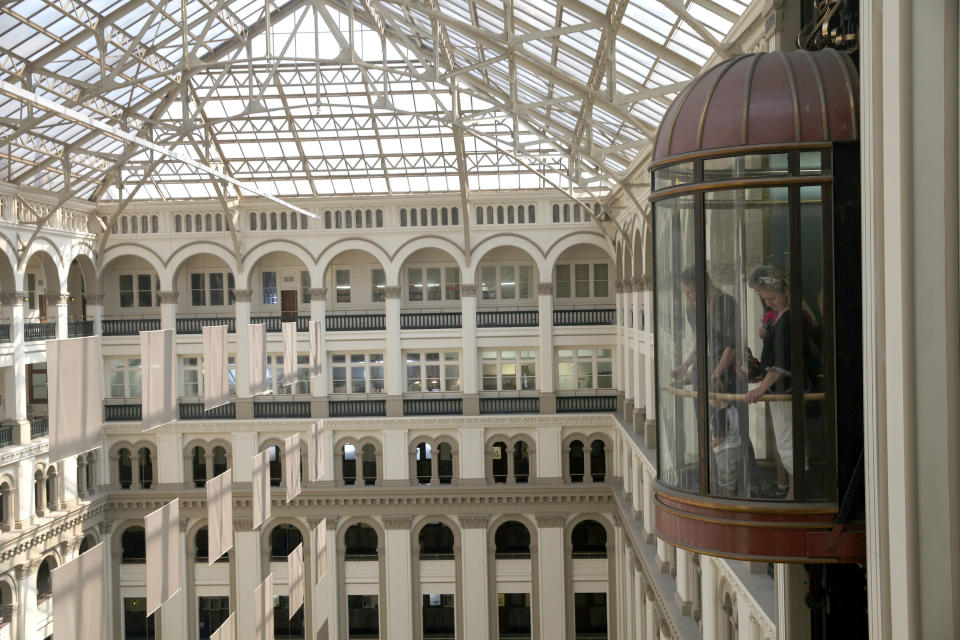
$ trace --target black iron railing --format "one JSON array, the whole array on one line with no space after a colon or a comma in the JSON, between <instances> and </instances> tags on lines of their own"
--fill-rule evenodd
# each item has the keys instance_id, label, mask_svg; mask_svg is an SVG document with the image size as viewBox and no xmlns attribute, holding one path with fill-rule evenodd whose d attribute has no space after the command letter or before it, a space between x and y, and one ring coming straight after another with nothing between
<instances>
[{"instance_id":1,"label":"black iron railing","mask_svg":"<svg viewBox=\"0 0 960 640\"><path fill-rule=\"evenodd\" d=\"M11 446L13 443L14 425L8 424L0 425L0 448Z\"/></svg>"},{"instance_id":2,"label":"black iron railing","mask_svg":"<svg viewBox=\"0 0 960 640\"><path fill-rule=\"evenodd\" d=\"M346 315L326 315L326 330L331 331L377 330L385 330L385 314L350 314Z\"/></svg>"},{"instance_id":3,"label":"black iron railing","mask_svg":"<svg viewBox=\"0 0 960 640\"><path fill-rule=\"evenodd\" d=\"M540 402L538 397L497 397L493 398L480 398L479 403L479 414L510 414L533 413L539 413L540 409Z\"/></svg>"},{"instance_id":4,"label":"black iron railing","mask_svg":"<svg viewBox=\"0 0 960 640\"><path fill-rule=\"evenodd\" d=\"M159 330L161 327L161 322L159 318L153 318L149 319L124 319L102 320L102 335L107 336L125 336L138 335L140 331L146 331Z\"/></svg>"},{"instance_id":5,"label":"black iron railing","mask_svg":"<svg viewBox=\"0 0 960 640\"><path fill-rule=\"evenodd\" d=\"M105 421L129 421L134 422L142 420L142 404L104 404L104 413Z\"/></svg>"},{"instance_id":6,"label":"black iron railing","mask_svg":"<svg viewBox=\"0 0 960 640\"><path fill-rule=\"evenodd\" d=\"M24 323L24 338L25 342L32 342L56 338L56 322L42 322L40 323Z\"/></svg>"},{"instance_id":7,"label":"black iron railing","mask_svg":"<svg viewBox=\"0 0 960 640\"><path fill-rule=\"evenodd\" d=\"M93 336L93 321L73 321L68 323L68 337L78 337Z\"/></svg>"},{"instance_id":8,"label":"black iron railing","mask_svg":"<svg viewBox=\"0 0 960 640\"><path fill-rule=\"evenodd\" d=\"M49 424L47 416L34 416L29 419L30 423L31 439L34 439L47 436L49 432Z\"/></svg>"},{"instance_id":9,"label":"black iron railing","mask_svg":"<svg viewBox=\"0 0 960 640\"><path fill-rule=\"evenodd\" d=\"M228 333L235 333L235 318L229 317L213 317L211 318L176 318L176 333L181 335L194 334L201 334L204 326L212 326L227 325L227 329Z\"/></svg>"},{"instance_id":10,"label":"black iron railing","mask_svg":"<svg viewBox=\"0 0 960 640\"><path fill-rule=\"evenodd\" d=\"M556 411L559 413L616 412L617 408L617 396L613 395L607 396L558 396L556 399Z\"/></svg>"},{"instance_id":11,"label":"black iron railing","mask_svg":"<svg viewBox=\"0 0 960 640\"><path fill-rule=\"evenodd\" d=\"M10 324L0 324L0 343L9 343L11 340L11 329Z\"/></svg>"},{"instance_id":12,"label":"black iron railing","mask_svg":"<svg viewBox=\"0 0 960 640\"><path fill-rule=\"evenodd\" d=\"M421 415L458 415L462 414L462 400L459 398L428 398L424 399L403 399L403 409L404 415L412 416Z\"/></svg>"},{"instance_id":13,"label":"black iron railing","mask_svg":"<svg viewBox=\"0 0 960 640\"><path fill-rule=\"evenodd\" d=\"M234 403L230 403L218 406L208 411L204 411L203 402L195 403L189 403L181 402L179 405L179 419L190 420L221 419L234 419L236 416L236 408Z\"/></svg>"},{"instance_id":14,"label":"black iron railing","mask_svg":"<svg viewBox=\"0 0 960 640\"><path fill-rule=\"evenodd\" d=\"M400 318L401 329L426 329L459 328L462 326L462 312L426 312L424 313L401 313Z\"/></svg>"},{"instance_id":15,"label":"black iron railing","mask_svg":"<svg viewBox=\"0 0 960 640\"><path fill-rule=\"evenodd\" d=\"M282 323L294 321L293 318L286 319L281 316L254 316L250 318L250 324L264 324L266 333L278 333L282 331ZM305 332L309 330L310 315L298 315L295 319L298 332Z\"/></svg>"},{"instance_id":16,"label":"black iron railing","mask_svg":"<svg viewBox=\"0 0 960 640\"><path fill-rule=\"evenodd\" d=\"M553 322L554 326L577 326L600 325L614 325L616 322L616 308L609 308L607 309L555 309L553 312Z\"/></svg>"},{"instance_id":17,"label":"black iron railing","mask_svg":"<svg viewBox=\"0 0 960 640\"><path fill-rule=\"evenodd\" d=\"M539 323L539 312L536 310L521 310L519 311L478 311L476 319L477 323L477 327L536 327Z\"/></svg>"},{"instance_id":18,"label":"black iron railing","mask_svg":"<svg viewBox=\"0 0 960 640\"><path fill-rule=\"evenodd\" d=\"M309 418L311 415L311 401L290 401L272 400L266 401L254 402L254 418Z\"/></svg>"},{"instance_id":19,"label":"black iron railing","mask_svg":"<svg viewBox=\"0 0 960 640\"><path fill-rule=\"evenodd\" d=\"M385 400L379 399L371 399L369 400L338 400L329 402L329 413L330 417L355 417L378 416L386 416Z\"/></svg>"}]
</instances>

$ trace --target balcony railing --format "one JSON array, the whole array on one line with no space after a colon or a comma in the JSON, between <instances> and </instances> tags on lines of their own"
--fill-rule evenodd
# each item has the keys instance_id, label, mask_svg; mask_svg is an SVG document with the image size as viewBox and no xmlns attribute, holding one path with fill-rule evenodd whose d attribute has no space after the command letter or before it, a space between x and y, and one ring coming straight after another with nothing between
<instances>
[{"instance_id":1,"label":"balcony railing","mask_svg":"<svg viewBox=\"0 0 960 640\"><path fill-rule=\"evenodd\" d=\"M386 404L385 400L369 399L371 400L338 400L329 402L329 413L330 417L355 417L386 416Z\"/></svg>"},{"instance_id":2,"label":"balcony railing","mask_svg":"<svg viewBox=\"0 0 960 640\"><path fill-rule=\"evenodd\" d=\"M124 319L102 320L102 335L107 336L133 336L138 335L140 331L148 331L159 330L161 327L161 322L159 318L153 318L145 319L142 318L138 319Z\"/></svg>"},{"instance_id":3,"label":"balcony railing","mask_svg":"<svg viewBox=\"0 0 960 640\"><path fill-rule=\"evenodd\" d=\"M477 327L483 328L498 327L536 327L539 323L539 312L536 310L520 310L518 311L478 311L476 319L477 321Z\"/></svg>"},{"instance_id":4,"label":"balcony railing","mask_svg":"<svg viewBox=\"0 0 960 640\"><path fill-rule=\"evenodd\" d=\"M401 329L427 329L460 328L462 325L462 312L425 312L423 313L401 313Z\"/></svg>"},{"instance_id":5,"label":"balcony railing","mask_svg":"<svg viewBox=\"0 0 960 640\"><path fill-rule=\"evenodd\" d=\"M264 324L266 333L277 333L282 332L282 323L293 321L279 316L255 316L250 318L250 324ZM310 315L299 315L296 317L297 329L298 332L305 332L309 330Z\"/></svg>"},{"instance_id":6,"label":"balcony railing","mask_svg":"<svg viewBox=\"0 0 960 640\"><path fill-rule=\"evenodd\" d=\"M9 343L11 340L11 329L10 324L0 324L0 343Z\"/></svg>"},{"instance_id":7,"label":"balcony railing","mask_svg":"<svg viewBox=\"0 0 960 640\"><path fill-rule=\"evenodd\" d=\"M434 415L462 415L462 400L459 398L426 398L424 399L403 399L403 409L404 415L411 416Z\"/></svg>"},{"instance_id":8,"label":"balcony railing","mask_svg":"<svg viewBox=\"0 0 960 640\"><path fill-rule=\"evenodd\" d=\"M9 424L0 425L0 448L1 448L13 445L14 425Z\"/></svg>"},{"instance_id":9,"label":"balcony railing","mask_svg":"<svg viewBox=\"0 0 960 640\"><path fill-rule=\"evenodd\" d=\"M269 401L254 402L253 406L254 408L253 414L255 418L309 418L311 415L311 401L285 401L273 400Z\"/></svg>"},{"instance_id":10,"label":"balcony railing","mask_svg":"<svg viewBox=\"0 0 960 640\"><path fill-rule=\"evenodd\" d=\"M215 317L211 318L176 318L176 333L181 335L194 334L201 334L204 326L218 326L226 324L228 328L227 330L230 334L235 332L235 318L231 317Z\"/></svg>"},{"instance_id":11,"label":"balcony railing","mask_svg":"<svg viewBox=\"0 0 960 640\"><path fill-rule=\"evenodd\" d=\"M56 338L56 322L42 322L40 323L24 323L24 338L25 342L32 342Z\"/></svg>"},{"instance_id":12,"label":"balcony railing","mask_svg":"<svg viewBox=\"0 0 960 640\"><path fill-rule=\"evenodd\" d=\"M495 397L493 398L480 398L479 403L479 414L516 414L539 413L540 409L539 397Z\"/></svg>"},{"instance_id":13,"label":"balcony railing","mask_svg":"<svg viewBox=\"0 0 960 640\"><path fill-rule=\"evenodd\" d=\"M49 427L48 416L34 416L29 419L30 423L31 439L34 439L47 436L49 432Z\"/></svg>"},{"instance_id":14,"label":"balcony railing","mask_svg":"<svg viewBox=\"0 0 960 640\"><path fill-rule=\"evenodd\" d=\"M558 396L556 399L556 412L561 413L613 412L617 412L617 396L613 395L607 396Z\"/></svg>"},{"instance_id":15,"label":"balcony railing","mask_svg":"<svg viewBox=\"0 0 960 640\"><path fill-rule=\"evenodd\" d=\"M346 315L326 315L326 331L332 331L380 330L385 330L385 314L350 314Z\"/></svg>"},{"instance_id":16,"label":"balcony railing","mask_svg":"<svg viewBox=\"0 0 960 640\"><path fill-rule=\"evenodd\" d=\"M193 403L181 402L179 405L179 418L185 420L227 419L234 419L236 416L236 408L234 403L230 403L216 407L208 411L204 411L203 402Z\"/></svg>"},{"instance_id":17,"label":"balcony railing","mask_svg":"<svg viewBox=\"0 0 960 640\"><path fill-rule=\"evenodd\" d=\"M68 322L68 337L78 337L93 336L93 321L74 321L72 322Z\"/></svg>"},{"instance_id":18,"label":"balcony railing","mask_svg":"<svg viewBox=\"0 0 960 640\"><path fill-rule=\"evenodd\" d=\"M105 421L129 421L134 422L142 420L142 405L138 403L136 404L104 404L104 413Z\"/></svg>"},{"instance_id":19,"label":"balcony railing","mask_svg":"<svg viewBox=\"0 0 960 640\"><path fill-rule=\"evenodd\" d=\"M616 308L609 308L607 309L555 309L553 312L553 322L554 326L579 326L602 325L612 325L616 324Z\"/></svg>"}]
</instances>

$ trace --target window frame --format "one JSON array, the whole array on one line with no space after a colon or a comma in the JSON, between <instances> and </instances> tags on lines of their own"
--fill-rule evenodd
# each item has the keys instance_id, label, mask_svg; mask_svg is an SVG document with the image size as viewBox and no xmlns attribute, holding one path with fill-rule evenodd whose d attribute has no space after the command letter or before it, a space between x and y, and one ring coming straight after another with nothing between
<instances>
[{"instance_id":1,"label":"window frame","mask_svg":"<svg viewBox=\"0 0 960 640\"><path fill-rule=\"evenodd\" d=\"M590 391L611 391L615 389L616 383L614 372L615 348L604 346L578 347L562 347L555 348L554 354L556 366L555 371L555 390L567 392ZM589 362L591 369L591 386L580 386L581 372L581 365ZM573 386L563 386L562 379L568 375L561 373L562 365L568 363L572 363ZM609 374L604 373L603 377L609 376L611 381L609 386L599 386L599 380L601 376L599 367L600 363L609 363ZM567 351L572 354L568 357L561 354ZM608 351L609 355L601 355L601 351ZM590 355L580 353L590 351Z\"/></svg>"},{"instance_id":2,"label":"window frame","mask_svg":"<svg viewBox=\"0 0 960 640\"><path fill-rule=\"evenodd\" d=\"M538 294L536 290L537 282L537 274L536 265L531 263L494 263L480 265L477 276L478 280L477 287L479 301L505 301L510 303L536 302ZM513 283L508 286L513 286L513 294L506 299L503 294L505 281L503 271L505 269L513 269ZM521 269L529 269L529 278L526 296L521 296ZM484 273L488 269L495 269L494 288L487 288Z\"/></svg>"},{"instance_id":3,"label":"window frame","mask_svg":"<svg viewBox=\"0 0 960 640\"><path fill-rule=\"evenodd\" d=\"M404 393L415 394L463 393L463 386L461 364L462 359L459 350L402 350L403 366ZM427 366L439 366L439 374L437 378L439 382L439 388L427 390L428 380L434 380L432 376L427 376ZM448 388L447 381L451 378L445 374L450 366L457 366L457 389ZM412 367L418 367L420 371L419 379L419 388L411 388L411 382L410 371ZM431 360L425 357L429 354L438 354L438 360ZM414 354L418 355L416 360L410 359Z\"/></svg>"},{"instance_id":4,"label":"window frame","mask_svg":"<svg viewBox=\"0 0 960 640\"><path fill-rule=\"evenodd\" d=\"M587 299L610 299L610 275L613 266L608 262L591 259L559 262L554 265L553 273L555 286L555 298L560 299L580 300ZM578 267L587 267L587 279L579 278L577 274ZM606 277L601 279L596 275L597 267L603 267L606 271ZM578 294L578 287L579 283L585 283L587 294L583 295ZM606 291L606 295L597 295L598 285L602 285ZM567 270L567 275L564 279L560 277L561 269Z\"/></svg>"},{"instance_id":5,"label":"window frame","mask_svg":"<svg viewBox=\"0 0 960 640\"><path fill-rule=\"evenodd\" d=\"M105 383L108 398L113 399L142 398L142 363L140 358L124 357L107 357L105 365L106 380ZM114 386L119 386L112 383L111 376L114 373L120 373L123 378L122 386L123 388L123 395L114 395ZM131 377L135 375L138 380L135 386L131 381ZM113 362L122 362L122 366L112 366ZM135 394L132 393L133 386L137 388L139 392Z\"/></svg>"},{"instance_id":6,"label":"window frame","mask_svg":"<svg viewBox=\"0 0 960 640\"><path fill-rule=\"evenodd\" d=\"M479 368L479 392L533 393L539 390L537 383L538 354L535 348L526 349L520 348L505 348L501 349L479 349L477 360ZM522 371L523 365L533 365L533 387L526 389L522 388L523 375ZM504 365L512 365L516 368L512 376L504 376ZM505 377L512 377L514 381L514 388L504 388L503 381ZM485 375L484 365L492 365L496 367L494 376ZM495 388L487 388L486 384L492 377L495 381ZM495 358L485 358L484 354L495 354ZM508 353L514 353L513 358L507 358L503 356Z\"/></svg>"},{"instance_id":7,"label":"window frame","mask_svg":"<svg viewBox=\"0 0 960 640\"><path fill-rule=\"evenodd\" d=\"M444 263L419 263L405 266L403 276L407 292L405 302L421 305L440 305L450 302L459 302L462 280L459 265L451 265ZM429 270L439 270L439 276L436 288L438 297L430 300ZM414 294L411 271L420 271L420 299L414 299ZM456 273L456 280L452 281L450 277L452 273Z\"/></svg>"},{"instance_id":8,"label":"window frame","mask_svg":"<svg viewBox=\"0 0 960 640\"><path fill-rule=\"evenodd\" d=\"M328 393L332 395L342 396L357 395L385 395L385 352L355 351L357 352L340 352L330 353L328 359L330 370ZM354 391L353 384L353 371L355 369L362 369L364 374L363 381L364 391ZM335 370L341 368L345 369L343 378L337 378ZM372 375L372 369L380 368L381 377L377 378ZM343 390L337 390L336 385L339 380L343 381ZM379 390L374 388L374 380L379 380ZM352 360L358 356L363 358L362 362ZM343 357L343 362L338 362L337 359ZM379 356L379 360L375 360L374 356Z\"/></svg>"}]
</instances>

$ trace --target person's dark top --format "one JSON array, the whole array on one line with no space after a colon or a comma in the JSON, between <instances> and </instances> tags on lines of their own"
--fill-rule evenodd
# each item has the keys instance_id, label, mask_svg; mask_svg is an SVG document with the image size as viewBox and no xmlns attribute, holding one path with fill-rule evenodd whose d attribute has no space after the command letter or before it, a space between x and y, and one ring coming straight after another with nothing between
<instances>
[{"instance_id":1,"label":"person's dark top","mask_svg":"<svg viewBox=\"0 0 960 640\"><path fill-rule=\"evenodd\" d=\"M731 295L724 293L718 293L714 298L707 315L707 349L708 377L712 375L726 348L737 349L737 336L739 324L736 301ZM727 369L720 377L719 385L724 392L736 392L736 358L733 358ZM691 327L695 332L696 328L696 317L695 310L687 308L686 315ZM694 362L692 383L695 387L697 383L696 364Z\"/></svg>"},{"instance_id":2,"label":"person's dark top","mask_svg":"<svg viewBox=\"0 0 960 640\"><path fill-rule=\"evenodd\" d=\"M776 320L763 339L763 347L761 357L761 364L765 373L772 370L783 374L771 388L769 392L781 394L790 392L792 387L792 377L793 369L790 332L791 328L791 312L788 308ZM810 372L814 370L816 365L816 354L812 351L809 322L805 322L803 339L804 349L804 366L805 370L803 380L804 389L809 389L811 384L811 377Z\"/></svg>"}]
</instances>

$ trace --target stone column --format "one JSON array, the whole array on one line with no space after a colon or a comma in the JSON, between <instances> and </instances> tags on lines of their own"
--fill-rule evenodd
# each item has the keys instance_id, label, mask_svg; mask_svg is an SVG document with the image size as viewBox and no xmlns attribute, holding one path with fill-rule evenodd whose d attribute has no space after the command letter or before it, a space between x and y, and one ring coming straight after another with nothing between
<instances>
[{"instance_id":1,"label":"stone column","mask_svg":"<svg viewBox=\"0 0 960 640\"><path fill-rule=\"evenodd\" d=\"M237 419L253 419L253 401L250 395L250 371L249 334L250 314L252 293L252 289L234 289L235 301L235 350L236 382L236 394L235 403Z\"/></svg>"},{"instance_id":2,"label":"stone column","mask_svg":"<svg viewBox=\"0 0 960 640\"><path fill-rule=\"evenodd\" d=\"M329 516L325 518L326 528L322 531L318 531L318 527L323 520L311 517L307 521L311 538L313 543L305 556L305 562L310 562L312 572L320 566L317 555L320 545L319 535L326 538L326 576L321 579L314 579L307 589L313 590L313 597L309 600L312 611L312 628L307 630L308 638L323 638L329 640L340 638L338 626L338 591L341 587L342 579L337 572L342 565L337 562L338 555L336 529L337 529L338 518Z\"/></svg>"},{"instance_id":3,"label":"stone column","mask_svg":"<svg viewBox=\"0 0 960 640\"><path fill-rule=\"evenodd\" d=\"M13 401L14 414L13 419L21 421L19 432L19 439L15 436L15 444L25 444L30 442L29 422L23 423L27 419L26 368L24 349L24 302L27 294L21 292L0 294L0 300L2 304L11 308L10 332L10 338L13 349L13 364L12 389L8 384L7 397Z\"/></svg>"},{"instance_id":4,"label":"stone column","mask_svg":"<svg viewBox=\"0 0 960 640\"><path fill-rule=\"evenodd\" d=\"M775 563L774 568L775 572L777 636L778 640L788 640L792 638L806 638L811 636L811 620L810 611L805 602L805 597L809 590L809 580L806 568L801 564Z\"/></svg>"},{"instance_id":5,"label":"stone column","mask_svg":"<svg viewBox=\"0 0 960 640\"><path fill-rule=\"evenodd\" d=\"M187 455L183 450L182 433L160 432L156 434L157 444L157 458L154 462L154 466L157 470L158 489L168 488L173 489L181 487L186 478L184 470L192 467L191 463L182 464L188 460ZM192 456L188 459L192 462Z\"/></svg>"},{"instance_id":6,"label":"stone column","mask_svg":"<svg viewBox=\"0 0 960 640\"><path fill-rule=\"evenodd\" d=\"M159 291L161 319L161 329L171 329L175 331L176 327L177 299L180 292L174 291Z\"/></svg>"},{"instance_id":7,"label":"stone column","mask_svg":"<svg viewBox=\"0 0 960 640\"><path fill-rule=\"evenodd\" d=\"M554 388L553 320L553 302L554 284L549 282L540 282L538 286L539 324L539 335L538 380L541 392L540 407L540 412L551 414L556 412L556 396Z\"/></svg>"},{"instance_id":8,"label":"stone column","mask_svg":"<svg viewBox=\"0 0 960 640\"><path fill-rule=\"evenodd\" d=\"M619 279L614 283L616 308L617 344L614 366L615 384L618 391L618 406L624 406L626 383L625 366L627 345L630 339L630 335L627 329L627 304L624 292L624 281Z\"/></svg>"},{"instance_id":9,"label":"stone column","mask_svg":"<svg viewBox=\"0 0 960 640\"><path fill-rule=\"evenodd\" d=\"M315 418L325 418L329 416L329 403L328 399L329 379L329 367L328 362L322 362L320 374L311 380L310 386L313 399L311 415ZM322 324L320 353L326 360L326 304L327 288L310 288L310 299L311 321L320 321Z\"/></svg>"},{"instance_id":10,"label":"stone column","mask_svg":"<svg viewBox=\"0 0 960 640\"><path fill-rule=\"evenodd\" d=\"M68 337L68 314L69 294L60 293L57 298L56 309L56 335L57 339L64 339Z\"/></svg>"},{"instance_id":11,"label":"stone column","mask_svg":"<svg viewBox=\"0 0 960 640\"><path fill-rule=\"evenodd\" d=\"M631 467L632 483L633 489L631 497L632 501L633 516L635 519L641 517L642 507L643 490L642 477L642 462L637 454L636 455L631 447L629 455L633 457Z\"/></svg>"},{"instance_id":12,"label":"stone column","mask_svg":"<svg viewBox=\"0 0 960 640\"><path fill-rule=\"evenodd\" d=\"M645 445L649 448L656 448L656 409L655 364L655 345L653 341L653 333L651 328L655 319L651 317L646 320L645 334L647 338L647 351L643 360L645 368L643 375L646 419L644 423ZM653 307L653 286L652 275L642 278L641 285L643 292L642 299L645 313L652 313Z\"/></svg>"},{"instance_id":13,"label":"stone column","mask_svg":"<svg viewBox=\"0 0 960 640\"><path fill-rule=\"evenodd\" d=\"M644 636L645 610L643 604L643 598L644 582L641 567L638 559L636 555L632 555L631 567L632 565L631 577L633 581L633 598L630 607L633 611L634 637L638 640L643 640ZM704 633L704 638L715 637Z\"/></svg>"},{"instance_id":14,"label":"stone column","mask_svg":"<svg viewBox=\"0 0 960 640\"><path fill-rule=\"evenodd\" d=\"M46 485L45 476L38 479L34 476L35 496L35 512L37 516L44 517L47 513L47 502Z\"/></svg>"},{"instance_id":15,"label":"stone column","mask_svg":"<svg viewBox=\"0 0 960 640\"><path fill-rule=\"evenodd\" d=\"M636 334L637 336L636 308L632 280L626 280L623 287L627 319L626 338L623 353L623 404L619 407L626 422L632 424L633 411L635 404L635 387L636 373L633 354L636 350L637 345Z\"/></svg>"},{"instance_id":16,"label":"stone column","mask_svg":"<svg viewBox=\"0 0 960 640\"><path fill-rule=\"evenodd\" d=\"M159 617L162 640L185 640L190 637L187 610L187 604L193 600L195 588L192 573L188 573L188 561L192 554L186 538L188 518L181 518L179 524L179 531L181 550L181 556L178 560L181 565L180 569L183 580L183 585L181 589L163 604L155 619Z\"/></svg>"},{"instance_id":17,"label":"stone column","mask_svg":"<svg viewBox=\"0 0 960 640\"><path fill-rule=\"evenodd\" d=\"M387 416L398 417L403 415L402 395L404 387L404 372L400 342L400 306L401 286L386 286L385 292L385 386L387 394L386 405Z\"/></svg>"},{"instance_id":18,"label":"stone column","mask_svg":"<svg viewBox=\"0 0 960 640\"><path fill-rule=\"evenodd\" d=\"M564 640L566 633L565 618L562 612L567 611L565 588L565 571L566 561L564 553L563 528L566 519L565 515L539 515L535 517L537 522L538 572L540 597L539 618L536 622L539 626L539 637L543 640Z\"/></svg>"},{"instance_id":19,"label":"stone column","mask_svg":"<svg viewBox=\"0 0 960 640\"><path fill-rule=\"evenodd\" d=\"M462 607L462 617L464 624L465 640L487 640L493 636L490 626L491 595L489 591L487 526L490 518L486 515L458 515L461 528L462 547L461 562L462 560L461 574L463 578L463 602L454 605Z\"/></svg>"},{"instance_id":20,"label":"stone column","mask_svg":"<svg viewBox=\"0 0 960 640\"><path fill-rule=\"evenodd\" d=\"M254 612L256 606L254 592L263 580L260 559L261 555L259 531L251 530L252 520L234 520L234 559L230 564L234 574L231 582L234 587L231 598L235 603L238 638L244 639L252 637L252 633L244 633L244 630L251 630L255 628Z\"/></svg>"},{"instance_id":21,"label":"stone column","mask_svg":"<svg viewBox=\"0 0 960 640\"><path fill-rule=\"evenodd\" d=\"M69 506L76 503L79 496L79 487L78 476L79 466L77 460L77 456L69 456L59 463L59 476L61 480L61 487L59 493L59 507L62 511Z\"/></svg>"},{"instance_id":22,"label":"stone column","mask_svg":"<svg viewBox=\"0 0 960 640\"><path fill-rule=\"evenodd\" d=\"M489 465L487 459L489 455L486 451L484 436L484 429L480 427L465 427L460 429L458 450L459 454L459 484L466 486L473 485L482 485L487 483Z\"/></svg>"},{"instance_id":23,"label":"stone column","mask_svg":"<svg viewBox=\"0 0 960 640\"><path fill-rule=\"evenodd\" d=\"M14 569L19 588L18 601L20 605L20 634L16 637L31 640L36 637L36 630L39 626L39 613L37 609L37 574L42 561L38 559L25 564L16 565Z\"/></svg>"},{"instance_id":24,"label":"stone column","mask_svg":"<svg viewBox=\"0 0 960 640\"><path fill-rule=\"evenodd\" d=\"M462 332L462 351L461 374L463 381L463 415L479 415L479 387L478 380L476 311L477 307L476 284L461 284Z\"/></svg>"},{"instance_id":25,"label":"stone column","mask_svg":"<svg viewBox=\"0 0 960 640\"><path fill-rule=\"evenodd\" d=\"M654 594L652 588L648 585L646 585L644 593L645 623L646 621L644 637L648 640L659 640L659 615ZM704 635L704 638L718 636L710 636Z\"/></svg>"},{"instance_id":26,"label":"stone column","mask_svg":"<svg viewBox=\"0 0 960 640\"><path fill-rule=\"evenodd\" d=\"M719 579L716 565L717 560L705 555L701 557L701 615L703 638L720 638L720 632L718 620L718 593Z\"/></svg>"},{"instance_id":27,"label":"stone column","mask_svg":"<svg viewBox=\"0 0 960 640\"><path fill-rule=\"evenodd\" d=\"M633 385L634 408L631 418L635 431L639 431L642 426L639 422L639 415L645 407L645 399L643 391L644 374L641 370L641 353L639 337L642 333L641 322L642 293L645 287L644 280L640 278L634 278L631 297L633 303L635 320L634 321L635 326L632 337L633 348L631 353L633 360L631 365L634 372Z\"/></svg>"},{"instance_id":28,"label":"stone column","mask_svg":"<svg viewBox=\"0 0 960 640\"><path fill-rule=\"evenodd\" d=\"M386 616L380 615L386 631L386 637L392 639L406 638L410 637L413 627L414 595L412 591L411 574L413 560L411 550L410 532L412 521L412 516L391 516L383 518L385 559L385 574L383 578L386 591Z\"/></svg>"},{"instance_id":29,"label":"stone column","mask_svg":"<svg viewBox=\"0 0 960 640\"><path fill-rule=\"evenodd\" d=\"M93 335L102 335L102 326L104 311L103 303L104 299L104 294L89 294L85 296L87 313L93 323Z\"/></svg>"},{"instance_id":30,"label":"stone column","mask_svg":"<svg viewBox=\"0 0 960 640\"><path fill-rule=\"evenodd\" d=\"M694 596L692 589L691 578L692 566L690 552L678 547L676 550L676 598L681 607L681 611L682 615L691 615L693 606Z\"/></svg>"}]
</instances>

